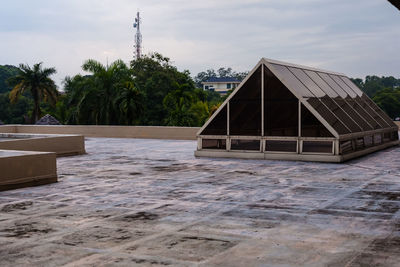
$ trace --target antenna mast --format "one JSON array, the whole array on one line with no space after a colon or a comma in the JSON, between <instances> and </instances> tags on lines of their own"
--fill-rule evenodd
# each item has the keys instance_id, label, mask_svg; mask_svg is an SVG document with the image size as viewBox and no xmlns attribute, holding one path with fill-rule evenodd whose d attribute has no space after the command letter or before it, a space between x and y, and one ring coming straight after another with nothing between
<instances>
[{"instance_id":1,"label":"antenna mast","mask_svg":"<svg viewBox=\"0 0 400 267\"><path fill-rule=\"evenodd\" d=\"M135 36L135 46L134 44L135 50L134 54L137 60L138 59L141 57L141 51L142 47L141 46L142 40L142 36L140 30L141 19L140 16L139 12L137 12L137 15L134 22L133 27L137 29Z\"/></svg>"}]
</instances>

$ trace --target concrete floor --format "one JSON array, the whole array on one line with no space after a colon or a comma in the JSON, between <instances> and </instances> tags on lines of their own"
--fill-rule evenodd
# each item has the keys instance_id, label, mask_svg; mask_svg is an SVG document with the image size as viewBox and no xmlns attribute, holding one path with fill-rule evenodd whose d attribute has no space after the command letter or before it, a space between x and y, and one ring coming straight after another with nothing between
<instances>
[{"instance_id":1,"label":"concrete floor","mask_svg":"<svg viewBox=\"0 0 400 267\"><path fill-rule=\"evenodd\" d=\"M190 266L196 265L207 266L400 266L400 148L393 148L343 164L328 164L296 162L193 158L197 142L129 139L99 139L86 140L87 155L57 159L59 182L52 185L0 192L0 266L163 266L167 265Z\"/></svg>"}]
</instances>

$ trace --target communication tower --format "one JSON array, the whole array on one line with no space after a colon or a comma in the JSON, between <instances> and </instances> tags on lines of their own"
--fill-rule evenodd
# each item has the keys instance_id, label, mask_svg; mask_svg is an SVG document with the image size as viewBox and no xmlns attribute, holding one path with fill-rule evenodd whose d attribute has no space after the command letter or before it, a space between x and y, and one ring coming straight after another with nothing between
<instances>
[{"instance_id":1,"label":"communication tower","mask_svg":"<svg viewBox=\"0 0 400 267\"><path fill-rule=\"evenodd\" d=\"M136 28L135 41L135 46L134 44L135 50L135 52L134 52L136 59L139 59L141 56L141 51L142 47L141 46L142 40L142 36L140 30L141 19L140 16L139 12L137 12L137 15L134 22L133 27Z\"/></svg>"}]
</instances>

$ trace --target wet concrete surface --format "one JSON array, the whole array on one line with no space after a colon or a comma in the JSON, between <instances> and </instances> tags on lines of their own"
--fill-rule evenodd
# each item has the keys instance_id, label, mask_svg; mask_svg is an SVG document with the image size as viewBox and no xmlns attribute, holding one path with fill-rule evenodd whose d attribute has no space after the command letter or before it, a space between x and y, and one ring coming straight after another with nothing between
<instances>
[{"instance_id":1,"label":"wet concrete surface","mask_svg":"<svg viewBox=\"0 0 400 267\"><path fill-rule=\"evenodd\" d=\"M59 182L51 185L0 192L0 266L7 266L387 266L400 266L400 148L393 148L342 164L331 164L302 162L193 158L196 142L134 139L98 139L86 139L87 155L57 159Z\"/></svg>"}]
</instances>

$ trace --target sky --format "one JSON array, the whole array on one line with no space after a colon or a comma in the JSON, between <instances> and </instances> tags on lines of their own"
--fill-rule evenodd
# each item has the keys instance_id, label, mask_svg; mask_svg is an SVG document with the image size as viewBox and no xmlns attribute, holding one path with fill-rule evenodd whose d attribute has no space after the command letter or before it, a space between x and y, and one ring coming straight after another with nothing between
<instances>
[{"instance_id":1,"label":"sky","mask_svg":"<svg viewBox=\"0 0 400 267\"><path fill-rule=\"evenodd\" d=\"M400 12L386 0L205 0L199 1L181 0L10 0L1 2L0 17L0 65L25 63L31 65L40 62L46 67L55 67L58 73L52 77L62 89L62 81L65 77L84 73L81 68L84 61L91 58L106 64L120 58L128 63L133 59L135 30L132 25L137 11L141 13L142 19L143 53L158 52L170 58L173 64L180 70L189 70L193 76L210 68L230 67L236 71L250 71L262 57L345 73L351 77L364 77L371 74L400 77Z\"/></svg>"}]
</instances>

